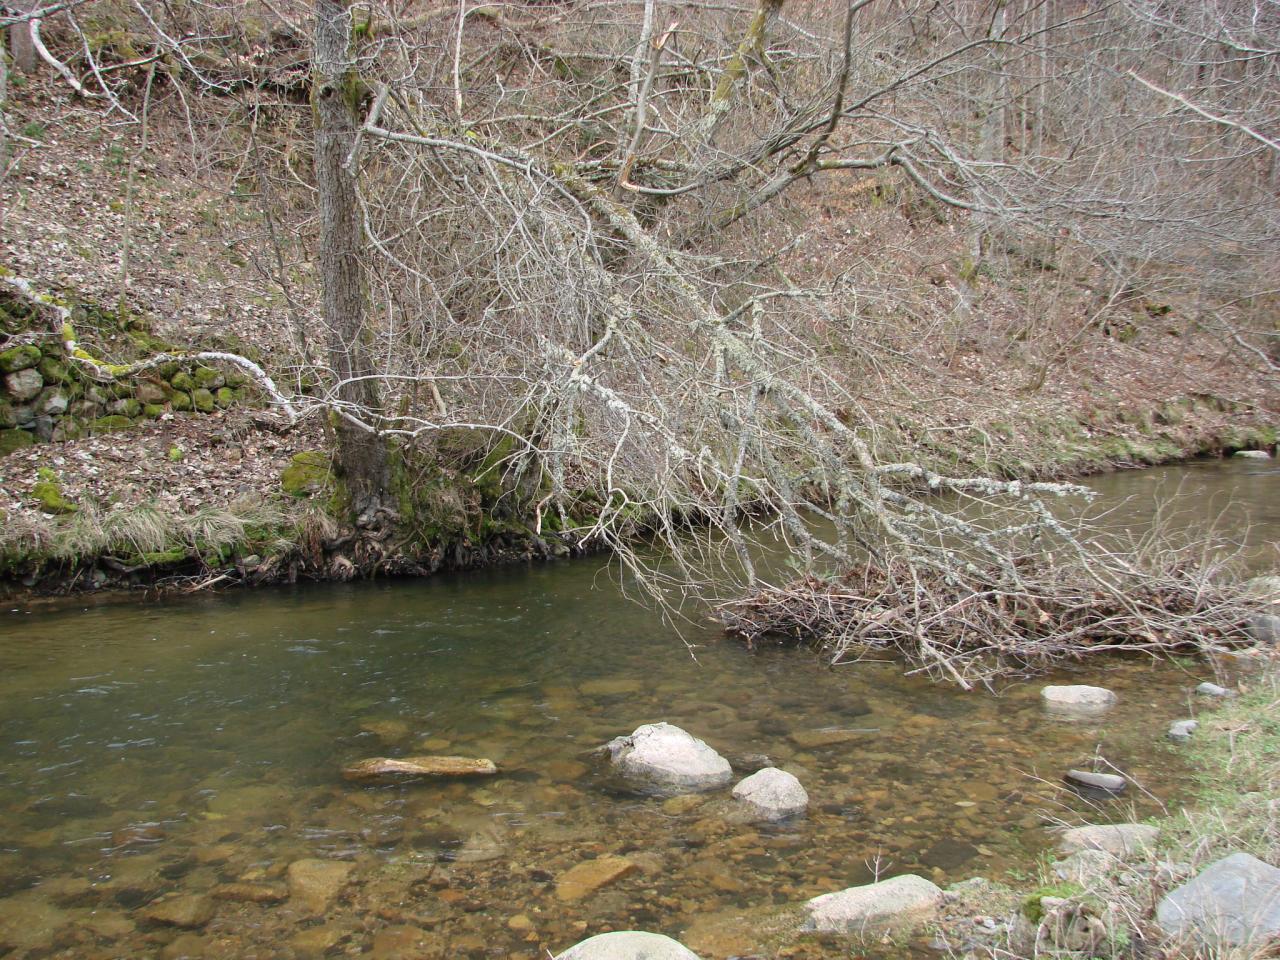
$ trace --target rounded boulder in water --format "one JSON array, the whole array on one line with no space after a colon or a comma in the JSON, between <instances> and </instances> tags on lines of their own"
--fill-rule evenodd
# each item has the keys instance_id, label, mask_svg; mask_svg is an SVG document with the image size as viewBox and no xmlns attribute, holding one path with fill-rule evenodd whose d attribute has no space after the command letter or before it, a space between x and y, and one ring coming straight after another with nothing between
<instances>
[{"instance_id":1,"label":"rounded boulder in water","mask_svg":"<svg viewBox=\"0 0 1280 960\"><path fill-rule=\"evenodd\" d=\"M699 960L698 956L678 942L668 937L653 933L634 931L618 931L595 936L579 943L557 956L554 960Z\"/></svg>"}]
</instances>

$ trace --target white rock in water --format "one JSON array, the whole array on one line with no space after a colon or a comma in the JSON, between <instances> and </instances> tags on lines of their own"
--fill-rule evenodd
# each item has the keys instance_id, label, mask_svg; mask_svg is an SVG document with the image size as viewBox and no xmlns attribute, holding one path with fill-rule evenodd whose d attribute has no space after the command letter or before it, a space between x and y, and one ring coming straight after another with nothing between
<instances>
[{"instance_id":1,"label":"white rock in water","mask_svg":"<svg viewBox=\"0 0 1280 960\"><path fill-rule=\"evenodd\" d=\"M668 937L653 933L632 931L620 931L597 935L581 942L558 955L554 960L699 960L698 956L678 942Z\"/></svg>"},{"instance_id":2,"label":"white rock in water","mask_svg":"<svg viewBox=\"0 0 1280 960\"><path fill-rule=\"evenodd\" d=\"M1264 450L1239 450L1232 455L1236 458L1244 459L1267 460L1271 459L1270 453Z\"/></svg>"},{"instance_id":3,"label":"white rock in water","mask_svg":"<svg viewBox=\"0 0 1280 960\"><path fill-rule=\"evenodd\" d=\"M1217 684L1205 681L1196 687L1196 693L1201 695L1222 698L1229 698L1235 696L1235 692Z\"/></svg>"},{"instance_id":4,"label":"white rock in water","mask_svg":"<svg viewBox=\"0 0 1280 960\"><path fill-rule=\"evenodd\" d=\"M1071 769L1064 776L1064 780L1070 785L1080 790L1085 791L1086 795L1090 792L1117 795L1123 792L1127 787L1128 780L1120 775Z\"/></svg>"},{"instance_id":5,"label":"white rock in water","mask_svg":"<svg viewBox=\"0 0 1280 960\"><path fill-rule=\"evenodd\" d=\"M804 905L810 916L804 928L823 932L856 933L866 930L890 927L897 929L927 921L936 915L944 899L943 891L928 880L915 875L903 875L882 882L851 888L813 898Z\"/></svg>"},{"instance_id":6,"label":"white rock in water","mask_svg":"<svg viewBox=\"0 0 1280 960\"><path fill-rule=\"evenodd\" d=\"M1159 829L1153 826L1135 823L1084 826L1067 830L1062 835L1059 842L1059 849L1066 854L1084 850L1099 850L1118 856L1132 855L1148 850L1158 837Z\"/></svg>"},{"instance_id":7,"label":"white rock in water","mask_svg":"<svg viewBox=\"0 0 1280 960\"><path fill-rule=\"evenodd\" d=\"M1280 935L1280 870L1244 852L1237 852L1216 862L1162 899L1157 908L1157 921L1167 934L1174 936L1191 934L1208 943L1223 942L1232 944L1261 943L1267 938Z\"/></svg>"},{"instance_id":8,"label":"white rock in water","mask_svg":"<svg viewBox=\"0 0 1280 960\"><path fill-rule=\"evenodd\" d=\"M1185 741L1190 740L1195 730L1198 728L1198 721L1191 719L1178 720L1171 724L1167 734L1170 739L1176 741Z\"/></svg>"},{"instance_id":9,"label":"white rock in water","mask_svg":"<svg viewBox=\"0 0 1280 960\"><path fill-rule=\"evenodd\" d=\"M662 722L640 726L629 736L616 738L607 745L614 765L623 775L664 792L697 792L714 789L728 783L733 777L729 762L704 742L676 726Z\"/></svg>"},{"instance_id":10,"label":"white rock in water","mask_svg":"<svg viewBox=\"0 0 1280 960\"><path fill-rule=\"evenodd\" d=\"M801 815L806 812L809 800L806 790L794 775L773 767L766 767L740 781L732 791L733 797L743 802L758 818L773 821Z\"/></svg>"},{"instance_id":11,"label":"white rock in water","mask_svg":"<svg viewBox=\"0 0 1280 960\"><path fill-rule=\"evenodd\" d=\"M1045 686L1040 693L1046 708L1052 712L1070 716L1092 716L1105 711L1115 704L1117 698L1114 692L1105 688L1086 685Z\"/></svg>"}]
</instances>

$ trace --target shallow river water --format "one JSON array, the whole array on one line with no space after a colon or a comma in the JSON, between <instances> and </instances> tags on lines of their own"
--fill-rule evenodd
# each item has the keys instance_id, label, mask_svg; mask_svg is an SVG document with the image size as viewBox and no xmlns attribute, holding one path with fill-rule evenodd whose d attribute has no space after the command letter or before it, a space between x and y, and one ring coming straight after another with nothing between
<instances>
[{"instance_id":1,"label":"shallow river water","mask_svg":"<svg viewBox=\"0 0 1280 960\"><path fill-rule=\"evenodd\" d=\"M1115 659L1057 675L1058 682L1105 682L1121 699L1102 722L1068 722L1045 715L1038 700L1039 681L1007 686L998 697L905 677L900 663L866 661L833 669L801 650L746 651L708 626L671 630L653 612L622 598L601 559L413 581L268 589L160 603L7 610L0 618L0 956L31 957L547 957L596 932L637 927L681 936L708 959L750 952L751 923L735 938L716 935L738 915L906 871L946 882L1032 873L1054 820L1129 819L1177 802L1187 786L1177 751L1163 739L1169 721L1188 714L1191 689L1211 668ZM669 720L706 740L746 774L768 759L801 777L813 804L807 819L771 829L736 822L723 795L673 801L631 793L609 778L592 749L642 723ZM1217 518L1231 496L1238 502L1227 521L1264 565L1280 524L1274 465L1232 462L1107 476L1095 482L1124 523L1142 525L1151 514L1153 489L1176 494L1186 517ZM493 779L369 787L343 781L340 767L363 757L422 753L489 757L502 769ZM1062 772L1102 758L1142 784L1129 797L1096 810L1059 787ZM287 896L289 864L314 859L352 867L329 906ZM631 872L581 897L557 882L574 865L608 853L627 857Z\"/></svg>"}]
</instances>

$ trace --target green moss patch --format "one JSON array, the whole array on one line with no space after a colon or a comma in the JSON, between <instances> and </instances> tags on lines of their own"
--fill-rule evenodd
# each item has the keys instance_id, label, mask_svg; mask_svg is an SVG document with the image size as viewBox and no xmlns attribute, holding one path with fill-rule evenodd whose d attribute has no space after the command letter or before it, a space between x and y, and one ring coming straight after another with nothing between
<instances>
[{"instance_id":1,"label":"green moss patch","mask_svg":"<svg viewBox=\"0 0 1280 960\"><path fill-rule=\"evenodd\" d=\"M283 470L281 476L281 486L285 493L295 497L306 497L322 491L332 483L333 475L328 454L322 451L305 451L292 456L290 465Z\"/></svg>"},{"instance_id":2,"label":"green moss patch","mask_svg":"<svg viewBox=\"0 0 1280 960\"><path fill-rule=\"evenodd\" d=\"M52 514L69 514L77 511L78 507L64 496L57 475L51 470L47 468L40 468L37 473L38 480L32 487L32 496L40 502L40 507L44 512Z\"/></svg>"}]
</instances>

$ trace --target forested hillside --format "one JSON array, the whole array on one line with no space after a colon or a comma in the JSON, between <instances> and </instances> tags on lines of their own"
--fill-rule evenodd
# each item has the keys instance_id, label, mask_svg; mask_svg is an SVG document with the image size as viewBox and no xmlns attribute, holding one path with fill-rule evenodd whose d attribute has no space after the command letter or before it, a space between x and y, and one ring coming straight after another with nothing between
<instances>
[{"instance_id":1,"label":"forested hillside","mask_svg":"<svg viewBox=\"0 0 1280 960\"><path fill-rule=\"evenodd\" d=\"M393 4L175 4L89 0L13 10L4 109L5 453L6 562L13 573L146 577L156 568L231 580L405 572L604 544L625 552L638 530L659 536L671 553L721 551L750 584L743 519L772 516L798 555L847 563L851 550L882 546L949 569L917 491L1006 499L1027 534L1044 520L1019 482L1273 443L1277 229L1276 55L1280 21L1268 3L884 2ZM690 541L690 521L724 535Z\"/></svg>"}]
</instances>

